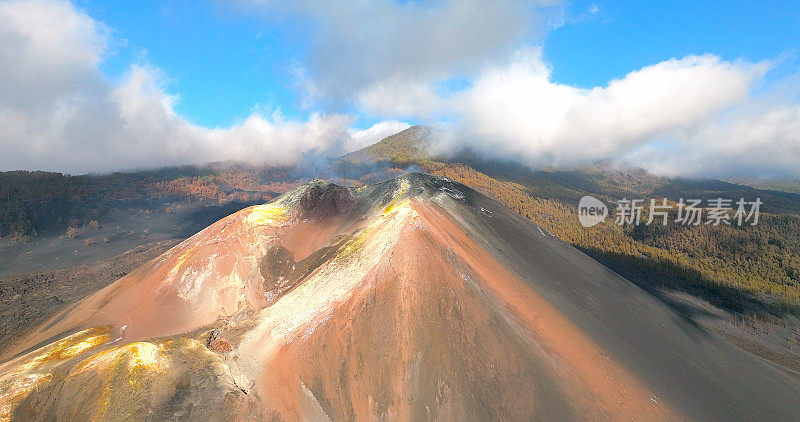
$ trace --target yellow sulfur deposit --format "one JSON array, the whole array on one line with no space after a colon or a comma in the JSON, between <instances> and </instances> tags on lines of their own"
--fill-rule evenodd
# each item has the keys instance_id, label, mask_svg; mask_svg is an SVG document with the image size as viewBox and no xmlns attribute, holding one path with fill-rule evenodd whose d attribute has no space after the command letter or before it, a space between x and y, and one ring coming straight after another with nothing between
<instances>
[{"instance_id":1,"label":"yellow sulfur deposit","mask_svg":"<svg viewBox=\"0 0 800 422\"><path fill-rule=\"evenodd\" d=\"M110 341L110 326L100 326L84 330L76 333L42 348L32 353L32 358L21 365L18 369L7 376L33 371L40 368L45 364L50 362L57 363L61 361L69 359L82 353Z\"/></svg>"},{"instance_id":2,"label":"yellow sulfur deposit","mask_svg":"<svg viewBox=\"0 0 800 422\"><path fill-rule=\"evenodd\" d=\"M383 211L384 215L388 214L394 211L399 207L407 201L401 201L400 199L408 190L410 186L409 182L403 178L400 182L399 189L393 194L393 199L390 203L385 206Z\"/></svg>"},{"instance_id":3,"label":"yellow sulfur deposit","mask_svg":"<svg viewBox=\"0 0 800 422\"><path fill-rule=\"evenodd\" d=\"M366 241L369 234L369 227L361 230L352 236L344 245L339 251L338 255L336 257L336 261L346 260L354 255L358 250L362 248Z\"/></svg>"},{"instance_id":4,"label":"yellow sulfur deposit","mask_svg":"<svg viewBox=\"0 0 800 422\"><path fill-rule=\"evenodd\" d=\"M96 354L88 358L77 366L75 373L79 373L90 369L105 370L108 366L126 364L129 372L131 372L138 368L142 368L159 371L163 366L160 362L160 346L147 342L134 342L118 347L106 350Z\"/></svg>"},{"instance_id":5,"label":"yellow sulfur deposit","mask_svg":"<svg viewBox=\"0 0 800 422\"><path fill-rule=\"evenodd\" d=\"M180 257L177 262L173 267L170 272L171 276L178 272L183 265L188 259L191 255L192 250L190 247L190 249L183 253Z\"/></svg>"},{"instance_id":6,"label":"yellow sulfur deposit","mask_svg":"<svg viewBox=\"0 0 800 422\"><path fill-rule=\"evenodd\" d=\"M144 367L155 370L160 369L158 354L158 347L150 343L141 342L129 344L128 346L130 350L130 358L128 362L129 368Z\"/></svg>"},{"instance_id":7,"label":"yellow sulfur deposit","mask_svg":"<svg viewBox=\"0 0 800 422\"><path fill-rule=\"evenodd\" d=\"M245 225L249 228L266 225L275 225L284 223L288 215L288 208L271 203L271 204L258 205L251 208L249 213L244 220Z\"/></svg>"},{"instance_id":8,"label":"yellow sulfur deposit","mask_svg":"<svg viewBox=\"0 0 800 422\"><path fill-rule=\"evenodd\" d=\"M108 342L110 338L111 326L98 326L78 332L35 351L12 362L24 362L14 370L0 376L0 422L10 421L15 408L36 388L52 379L51 371L59 365L72 358Z\"/></svg>"}]
</instances>

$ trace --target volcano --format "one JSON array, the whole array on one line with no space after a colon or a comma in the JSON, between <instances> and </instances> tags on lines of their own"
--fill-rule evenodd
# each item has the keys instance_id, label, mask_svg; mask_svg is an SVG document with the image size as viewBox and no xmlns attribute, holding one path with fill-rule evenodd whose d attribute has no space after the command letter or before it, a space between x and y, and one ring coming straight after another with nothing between
<instances>
[{"instance_id":1,"label":"volcano","mask_svg":"<svg viewBox=\"0 0 800 422\"><path fill-rule=\"evenodd\" d=\"M346 419L457 420L490 419L788 420L800 416L798 377L752 355L686 319L637 286L493 200L448 179L413 173L382 183L355 189L315 180L266 204L244 209L213 224L132 273L66 309L2 353L0 368L0 420L61 419L217 419L342 420Z\"/></svg>"}]
</instances>

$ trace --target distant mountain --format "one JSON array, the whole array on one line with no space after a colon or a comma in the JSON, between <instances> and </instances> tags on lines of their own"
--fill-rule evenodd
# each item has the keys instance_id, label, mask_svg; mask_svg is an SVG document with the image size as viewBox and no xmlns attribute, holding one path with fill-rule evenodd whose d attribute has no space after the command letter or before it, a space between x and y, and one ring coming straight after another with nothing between
<instances>
[{"instance_id":1,"label":"distant mountain","mask_svg":"<svg viewBox=\"0 0 800 422\"><path fill-rule=\"evenodd\" d=\"M749 186L757 189L761 189L779 191L791 193L800 194L800 178L785 178L760 179L748 178L734 178L729 181L733 183Z\"/></svg>"},{"instance_id":2,"label":"distant mountain","mask_svg":"<svg viewBox=\"0 0 800 422\"><path fill-rule=\"evenodd\" d=\"M351 189L321 181L309 182L267 204L250 207L226 217L102 290L64 310L0 354L0 418L26 420L72 419L239 420L573 420L790 420L800 413L800 380L699 326L586 255L498 203L465 186L440 177L413 173L378 184Z\"/></svg>"},{"instance_id":3,"label":"distant mountain","mask_svg":"<svg viewBox=\"0 0 800 422\"><path fill-rule=\"evenodd\" d=\"M397 164L408 163L415 163L429 158L428 148L431 140L432 127L423 125L415 125L393 135L389 136L374 144L357 151L347 154L340 158L341 161L357 165L362 164L371 164L384 161Z\"/></svg>"}]
</instances>

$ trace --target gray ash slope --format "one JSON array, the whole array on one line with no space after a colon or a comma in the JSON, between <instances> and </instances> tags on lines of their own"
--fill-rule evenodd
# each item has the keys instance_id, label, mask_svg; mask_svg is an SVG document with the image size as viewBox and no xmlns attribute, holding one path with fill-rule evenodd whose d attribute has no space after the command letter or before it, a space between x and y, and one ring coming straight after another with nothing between
<instances>
[{"instance_id":1,"label":"gray ash slope","mask_svg":"<svg viewBox=\"0 0 800 422\"><path fill-rule=\"evenodd\" d=\"M410 193L414 196L438 202L450 212L476 241L545 298L611 356L615 357L649 386L664 395L653 399L667 401L692 420L760 420L777 418L783 420L800 418L800 403L796 399L800 393L800 376L744 351L667 306L661 301L578 250L493 200L465 186L441 177L412 173L405 176L411 183ZM396 189L397 179L372 186L369 198L382 198ZM442 192L450 197L443 201Z\"/></svg>"},{"instance_id":2,"label":"gray ash slope","mask_svg":"<svg viewBox=\"0 0 800 422\"><path fill-rule=\"evenodd\" d=\"M699 420L793 420L800 418L800 403L796 398L800 392L800 374L787 374L783 368L746 352L682 315L645 291L580 251L503 206L465 186L458 184L458 191L463 193L465 199L453 203L459 209L452 214L464 217L463 223L473 228L479 242L499 260L504 262L611 356L615 357L653 389L664 395L660 398L670 403L688 418ZM489 217L480 210L490 210Z\"/></svg>"}]
</instances>

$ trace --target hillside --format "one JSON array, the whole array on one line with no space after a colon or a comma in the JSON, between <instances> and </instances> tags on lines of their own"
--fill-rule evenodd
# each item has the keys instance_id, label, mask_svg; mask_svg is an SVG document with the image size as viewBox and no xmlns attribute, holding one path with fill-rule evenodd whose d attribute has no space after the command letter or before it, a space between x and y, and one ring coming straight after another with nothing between
<instances>
[{"instance_id":1,"label":"hillside","mask_svg":"<svg viewBox=\"0 0 800 422\"><path fill-rule=\"evenodd\" d=\"M0 350L4 350L14 341L28 334L34 328L68 306L87 297L121 277L132 272L150 260L176 245L178 240L169 240L144 244L115 257L68 269L43 271L11 275L0 280Z\"/></svg>"},{"instance_id":2,"label":"hillside","mask_svg":"<svg viewBox=\"0 0 800 422\"><path fill-rule=\"evenodd\" d=\"M415 163L428 158L427 148L432 132L431 126L417 125L387 137L376 143L354 152L347 154L340 158L341 162L350 163L355 165L368 164L384 161L396 164L402 164Z\"/></svg>"},{"instance_id":3,"label":"hillside","mask_svg":"<svg viewBox=\"0 0 800 422\"><path fill-rule=\"evenodd\" d=\"M623 170L611 168L602 163L577 169L532 170L515 163L485 160L466 150L452 158L435 158L417 153L430 139L414 146L413 141L431 134L430 128L415 126L381 142L381 148L353 154L359 156L373 156L379 162L392 162L392 156L404 157L404 161L392 164L398 166L414 165L429 173L448 177L490 196L647 289L683 291L690 293L737 314L780 317L788 313L797 314L800 303L800 195L788 192L771 191L715 180L689 180L654 177L642 170ZM613 223L613 217L603 224L587 229L579 225L577 219L577 202L583 195L593 195L606 202L613 212L613 201L623 198L659 199L665 197L676 202L680 197L704 199L720 197L753 200L758 196L763 202L761 220L757 226L736 227L688 226L671 223L666 227L655 225L622 228ZM392 155L381 156L378 151L392 151Z\"/></svg>"},{"instance_id":4,"label":"hillside","mask_svg":"<svg viewBox=\"0 0 800 422\"><path fill-rule=\"evenodd\" d=\"M20 171L0 172L0 237L9 236L24 241L27 237L54 232L63 233L69 227L79 227L99 218L111 207L120 204L161 202L168 200L210 204L245 203L268 200L298 185L300 178L292 174L292 169L274 168L258 168L230 163L220 163L201 166L172 167L156 170L100 175L73 175L38 171L34 172Z\"/></svg>"},{"instance_id":5,"label":"hillside","mask_svg":"<svg viewBox=\"0 0 800 422\"><path fill-rule=\"evenodd\" d=\"M61 312L0 354L0 413L1 418L30 419L70 418L102 420L124 418L231 420L454 419L460 420L537 419L738 420L789 419L800 412L798 379L751 355L684 318L647 293L495 201L448 179L414 173L379 184L351 189L316 180L282 196L272 203L251 207L228 216L93 295Z\"/></svg>"}]
</instances>

